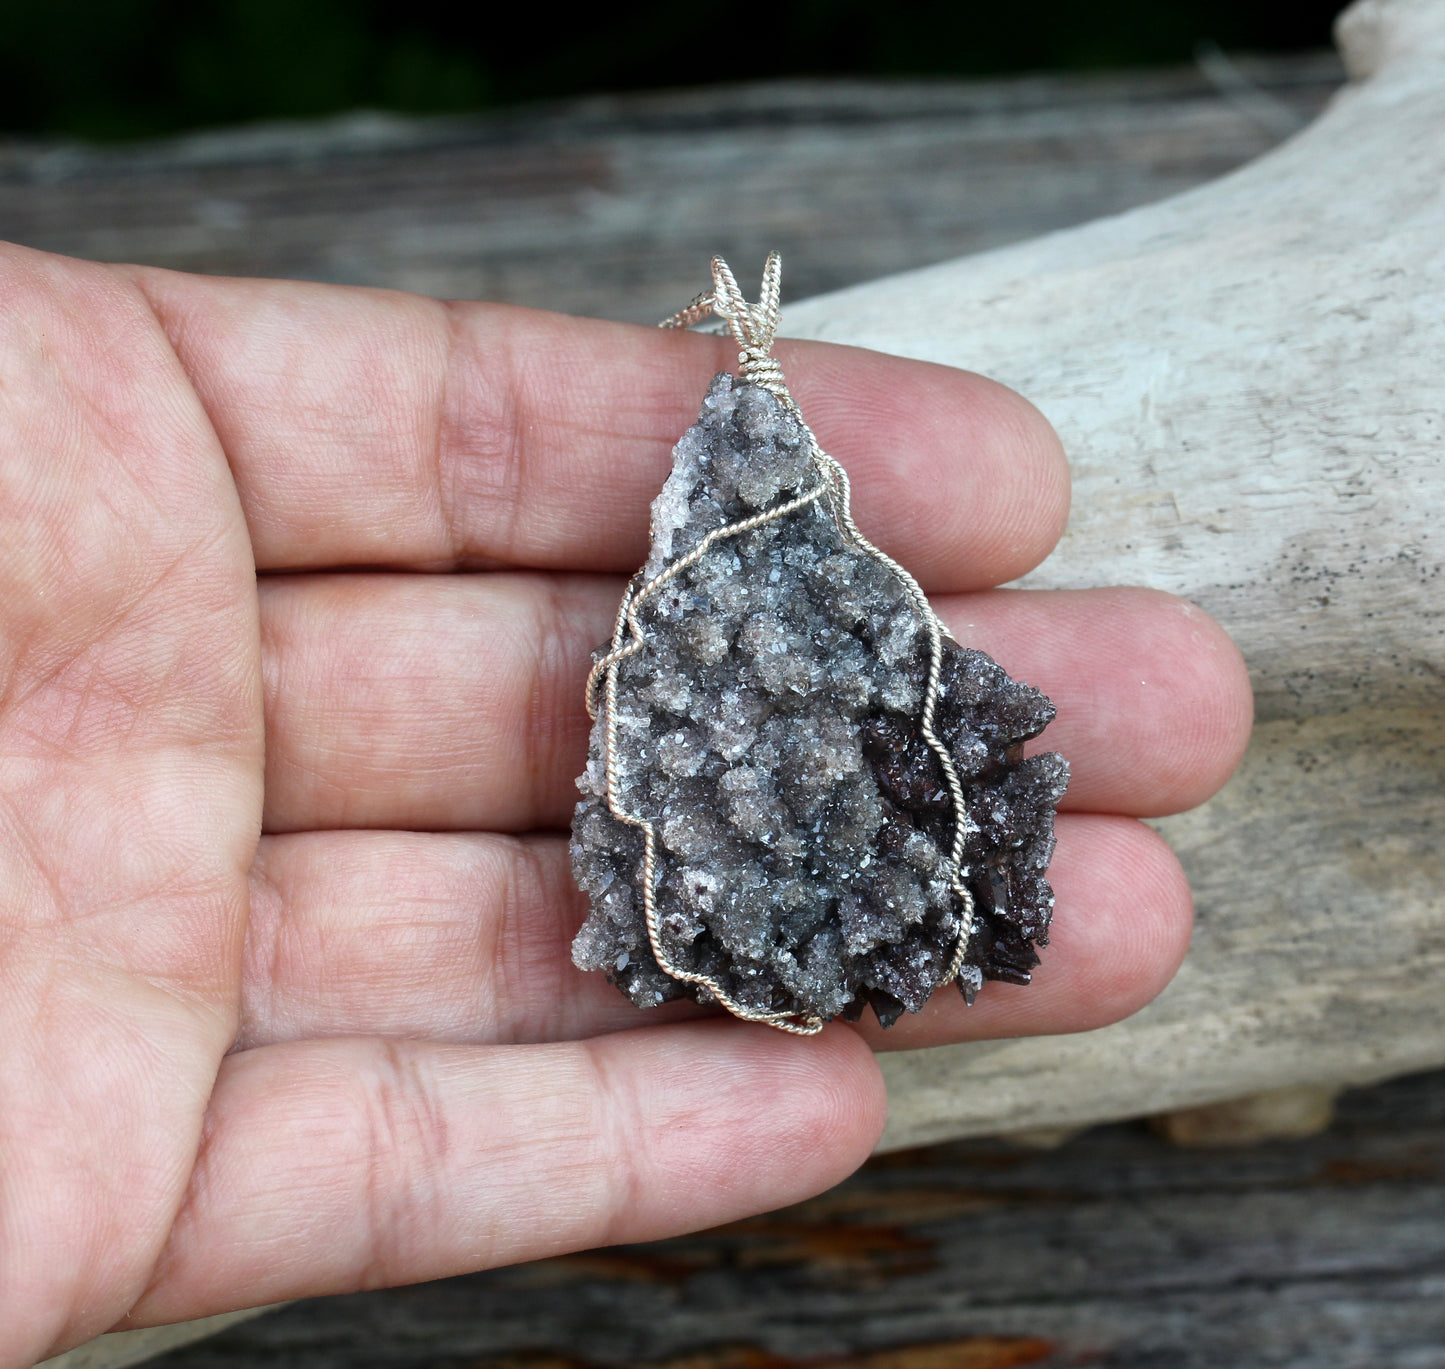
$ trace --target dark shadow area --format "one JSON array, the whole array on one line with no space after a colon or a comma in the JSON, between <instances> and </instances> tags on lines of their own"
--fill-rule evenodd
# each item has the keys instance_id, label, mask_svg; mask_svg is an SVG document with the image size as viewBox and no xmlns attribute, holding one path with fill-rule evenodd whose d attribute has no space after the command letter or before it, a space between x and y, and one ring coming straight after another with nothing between
<instances>
[{"instance_id":1,"label":"dark shadow area","mask_svg":"<svg viewBox=\"0 0 1445 1369\"><path fill-rule=\"evenodd\" d=\"M1186 61L1202 42L1236 51L1277 52L1325 47L1340 0L1287 0L1263 5L1245 0L1184 0L1164 5L1145 0L1039 0L1028 6L922 0L883 6L867 0L779 0L757 16L670 0L621 0L566 19L552 7L453 6L430 0L232 0L201 6L177 0L0 0L0 133L122 140L250 120L317 116L363 107L414 113L458 112L581 94L797 76L964 76L1040 70L1075 71Z\"/></svg>"}]
</instances>

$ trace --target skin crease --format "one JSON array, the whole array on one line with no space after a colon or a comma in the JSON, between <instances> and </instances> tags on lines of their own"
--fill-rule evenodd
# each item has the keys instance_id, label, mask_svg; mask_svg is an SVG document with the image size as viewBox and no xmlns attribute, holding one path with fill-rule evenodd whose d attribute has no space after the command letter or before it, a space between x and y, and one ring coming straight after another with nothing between
<instances>
[{"instance_id":1,"label":"skin crease","mask_svg":"<svg viewBox=\"0 0 1445 1369\"><path fill-rule=\"evenodd\" d=\"M1060 711L1044 742L1067 752L1076 773L1059 826L1056 930L1034 987L989 986L971 1011L948 993L888 1034L836 1025L809 1041L678 1006L642 1015L566 955L582 913L560 837L585 751L581 674L646 543L646 508L713 372L732 360L720 341L520 310L310 284L224 280L81 263L5 246L0 256L0 896L0 1369L17 1369L102 1332L287 1298L427 1278L609 1242L659 1238L801 1199L841 1179L869 1154L886 1107L872 1049L1094 1027L1139 1008L1169 980L1189 939L1190 897L1176 861L1139 818L1197 804L1225 782L1249 734L1249 691L1237 651L1199 610L1134 588L1056 594L995 589L1047 556L1067 519L1068 470L1049 426L1026 402L980 377L839 347L785 343L778 352L810 423L852 474L860 525L917 573L958 635L1046 690Z\"/></svg>"}]
</instances>

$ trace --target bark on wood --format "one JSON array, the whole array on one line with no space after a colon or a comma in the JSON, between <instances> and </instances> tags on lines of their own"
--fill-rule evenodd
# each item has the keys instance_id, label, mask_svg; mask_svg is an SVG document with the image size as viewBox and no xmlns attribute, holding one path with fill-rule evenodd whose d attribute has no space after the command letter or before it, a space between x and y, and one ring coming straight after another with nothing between
<instances>
[{"instance_id":1,"label":"bark on wood","mask_svg":"<svg viewBox=\"0 0 1445 1369\"><path fill-rule=\"evenodd\" d=\"M1258 1144L1262 1141L1301 1138L1319 1134L1329 1126L1340 1089L1327 1085L1298 1085L1193 1108L1181 1109L1149 1119L1152 1130L1175 1145L1203 1148L1218 1148Z\"/></svg>"}]
</instances>

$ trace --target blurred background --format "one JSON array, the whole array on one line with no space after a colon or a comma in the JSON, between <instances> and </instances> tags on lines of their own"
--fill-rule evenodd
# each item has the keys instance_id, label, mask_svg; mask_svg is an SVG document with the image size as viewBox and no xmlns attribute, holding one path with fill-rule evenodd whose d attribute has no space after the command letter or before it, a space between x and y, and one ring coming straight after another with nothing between
<instances>
[{"instance_id":1,"label":"blurred background","mask_svg":"<svg viewBox=\"0 0 1445 1369\"><path fill-rule=\"evenodd\" d=\"M432 0L0 0L0 237L70 255L208 272L386 286L648 323L695 294L714 251L750 275L771 247L785 254L784 299L806 296L1033 236L1177 193L1256 157L1314 118L1344 77L1328 40L1338 0L1036 1L1032 4L776 0L757 17L673 0L628 0L558 13L545 5L459 8Z\"/></svg>"},{"instance_id":2,"label":"blurred background","mask_svg":"<svg viewBox=\"0 0 1445 1369\"><path fill-rule=\"evenodd\" d=\"M454 113L582 94L795 76L954 77L1044 70L1081 71L1189 61L1201 42L1258 54L1327 47L1336 0L1153 0L1035 0L1031 4L983 5L938 0L882 5L869 0L783 0L766 6L767 32L727 8L660 0L587 6L563 21L549 6L458 6L433 0L227 0L208 5L174 0L5 0L0 5L0 131L109 140L147 137L218 124L333 114L361 107L408 113Z\"/></svg>"}]
</instances>

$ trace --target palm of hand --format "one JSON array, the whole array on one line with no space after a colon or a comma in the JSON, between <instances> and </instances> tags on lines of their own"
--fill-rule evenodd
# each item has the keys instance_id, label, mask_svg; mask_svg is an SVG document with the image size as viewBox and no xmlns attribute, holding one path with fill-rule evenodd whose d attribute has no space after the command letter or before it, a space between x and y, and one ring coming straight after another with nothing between
<instances>
[{"instance_id":1,"label":"palm of hand","mask_svg":"<svg viewBox=\"0 0 1445 1369\"><path fill-rule=\"evenodd\" d=\"M566 957L580 913L561 838L587 731L580 690L590 647L607 633L623 573L642 559L646 506L725 346L712 340L380 293L115 270L13 250L0 257L8 308L0 326L0 890L0 1297L9 1369L102 1331L322 1292L418 1279L604 1242L653 1238L799 1199L847 1174L876 1140L884 1103L866 1036L839 1026L808 1042L675 1006L645 1018ZM1171 856L1134 817L1190 806L1223 783L1248 733L1248 693L1235 652L1204 615L1141 590L1038 595L988 590L1047 555L1067 509L1067 479L1052 434L1027 405L979 378L837 348L779 349L805 413L854 475L860 521L916 571L957 633L1055 697L1061 717L1048 736L1076 768L1054 872L1060 903L1054 946L1031 990L992 986L972 1011L942 998L879 1045L1098 1026L1140 1006L1169 979L1188 936L1189 896Z\"/></svg>"}]
</instances>

